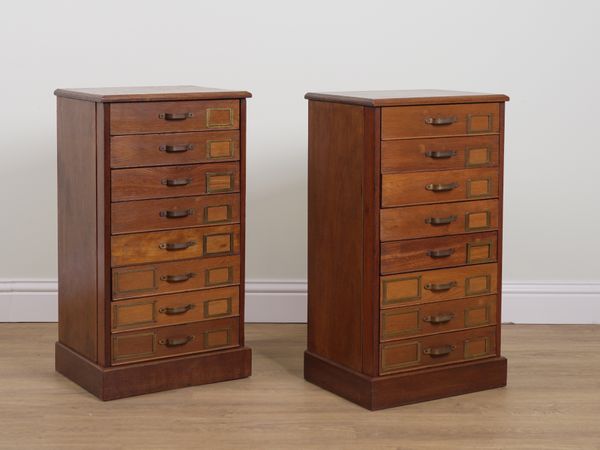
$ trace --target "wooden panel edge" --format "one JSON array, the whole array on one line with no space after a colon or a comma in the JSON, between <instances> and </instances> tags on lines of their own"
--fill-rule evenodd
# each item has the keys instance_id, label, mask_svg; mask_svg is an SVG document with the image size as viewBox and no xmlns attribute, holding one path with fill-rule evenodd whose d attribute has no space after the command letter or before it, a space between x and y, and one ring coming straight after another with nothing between
<instances>
[{"instance_id":1,"label":"wooden panel edge","mask_svg":"<svg viewBox=\"0 0 600 450\"><path fill-rule=\"evenodd\" d=\"M374 99L363 97L356 97L332 94L324 93L316 93L310 92L305 94L305 99L316 101L339 103L372 107L403 106L431 105L440 104L460 104L483 103L502 103L510 100L508 96L502 94L498 94L466 96L446 97L442 96L438 97L391 98L387 99Z\"/></svg>"},{"instance_id":2,"label":"wooden panel edge","mask_svg":"<svg viewBox=\"0 0 600 450\"><path fill-rule=\"evenodd\" d=\"M501 337L502 309L502 291L503 251L503 238L504 186L504 144L505 122L505 104L501 102L499 109L499 130L500 134L499 141L498 166L499 167L498 186L498 193L499 197L498 206L498 215L497 248L497 265L498 263L497 283L498 287L497 292L498 296L497 303L497 325L496 344L497 356L501 356Z\"/></svg>"},{"instance_id":3,"label":"wooden panel edge","mask_svg":"<svg viewBox=\"0 0 600 450\"><path fill-rule=\"evenodd\" d=\"M379 230L380 187L380 132L381 110L377 108L365 107L363 111L364 130L363 159L363 196L362 200L363 216L363 278L361 342L362 346L362 372L372 376L376 375L378 371L379 349L379 302L372 299L378 298L379 289L380 255Z\"/></svg>"},{"instance_id":4,"label":"wooden panel edge","mask_svg":"<svg viewBox=\"0 0 600 450\"><path fill-rule=\"evenodd\" d=\"M136 363L110 368L102 368L57 341L55 346L56 350L55 370L100 399L105 401L180 388L245 378L251 376L252 366L251 349L244 346L216 352L211 352L155 361ZM177 373L178 377L173 377L172 373Z\"/></svg>"},{"instance_id":5,"label":"wooden panel edge","mask_svg":"<svg viewBox=\"0 0 600 450\"><path fill-rule=\"evenodd\" d=\"M245 269L246 241L245 237L246 225L246 99L240 99L239 144L240 158L239 163L240 167L239 184L240 207L239 234L240 275L239 292L239 346L245 346Z\"/></svg>"},{"instance_id":6,"label":"wooden panel edge","mask_svg":"<svg viewBox=\"0 0 600 450\"><path fill-rule=\"evenodd\" d=\"M252 94L247 91L222 91L190 93L139 94L105 95L95 94L73 90L65 89L56 89L53 94L58 97L102 103L148 102L155 101L170 101L203 100L231 100L251 98Z\"/></svg>"}]
</instances>

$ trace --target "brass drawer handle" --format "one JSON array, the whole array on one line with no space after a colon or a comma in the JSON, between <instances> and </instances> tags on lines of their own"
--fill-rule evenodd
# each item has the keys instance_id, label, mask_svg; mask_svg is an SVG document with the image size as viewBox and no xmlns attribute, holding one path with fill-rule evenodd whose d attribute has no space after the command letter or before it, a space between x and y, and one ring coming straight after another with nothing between
<instances>
[{"instance_id":1,"label":"brass drawer handle","mask_svg":"<svg viewBox=\"0 0 600 450\"><path fill-rule=\"evenodd\" d=\"M191 112L188 112L184 113L160 113L158 117L165 120L170 121L185 120L185 119L193 117L193 113Z\"/></svg>"},{"instance_id":2,"label":"brass drawer handle","mask_svg":"<svg viewBox=\"0 0 600 450\"><path fill-rule=\"evenodd\" d=\"M196 276L196 273L190 272L189 273L180 275L164 275L159 278L163 281L165 281L171 283L176 283L188 281L190 279Z\"/></svg>"},{"instance_id":3,"label":"brass drawer handle","mask_svg":"<svg viewBox=\"0 0 600 450\"><path fill-rule=\"evenodd\" d=\"M427 255L432 258L434 259L439 258L443 258L448 257L455 253L455 249L453 248L448 248L450 249L438 250L431 250L427 251Z\"/></svg>"},{"instance_id":4,"label":"brass drawer handle","mask_svg":"<svg viewBox=\"0 0 600 450\"><path fill-rule=\"evenodd\" d=\"M188 304L188 305L177 307L164 307L159 309L159 313L162 313L168 315L178 315L183 314L195 308L195 304Z\"/></svg>"},{"instance_id":5,"label":"brass drawer handle","mask_svg":"<svg viewBox=\"0 0 600 450\"><path fill-rule=\"evenodd\" d=\"M458 187L458 183L454 182L446 184L427 184L425 187L426 190L434 192L445 192L450 191Z\"/></svg>"},{"instance_id":6,"label":"brass drawer handle","mask_svg":"<svg viewBox=\"0 0 600 450\"><path fill-rule=\"evenodd\" d=\"M436 126L441 125L447 125L455 123L458 119L454 116L450 116L452 117L426 118L424 123Z\"/></svg>"},{"instance_id":7,"label":"brass drawer handle","mask_svg":"<svg viewBox=\"0 0 600 450\"><path fill-rule=\"evenodd\" d=\"M173 338L163 339L159 340L159 344L164 345L167 347L173 347L182 346L187 344L195 339L195 336L191 335L181 338Z\"/></svg>"},{"instance_id":8,"label":"brass drawer handle","mask_svg":"<svg viewBox=\"0 0 600 450\"><path fill-rule=\"evenodd\" d=\"M429 151L425 152L425 156L434 159L447 159L456 156L456 151L448 150L450 151Z\"/></svg>"},{"instance_id":9,"label":"brass drawer handle","mask_svg":"<svg viewBox=\"0 0 600 450\"><path fill-rule=\"evenodd\" d=\"M424 316L423 321L433 324L442 324L450 322L455 316L454 313L443 313L445 314L441 314L432 316Z\"/></svg>"},{"instance_id":10,"label":"brass drawer handle","mask_svg":"<svg viewBox=\"0 0 600 450\"><path fill-rule=\"evenodd\" d=\"M433 283L427 283L424 287L424 288L433 292L440 292L447 291L457 286L457 282L455 281L450 281L452 282L445 283L441 283L437 284Z\"/></svg>"},{"instance_id":11,"label":"brass drawer handle","mask_svg":"<svg viewBox=\"0 0 600 450\"><path fill-rule=\"evenodd\" d=\"M433 357L444 356L450 354L454 349L455 351L456 346L452 345L444 345L446 346L434 347L427 348L422 352L425 354L429 355Z\"/></svg>"},{"instance_id":12,"label":"brass drawer handle","mask_svg":"<svg viewBox=\"0 0 600 450\"><path fill-rule=\"evenodd\" d=\"M191 144L186 144L184 145L163 145L159 146L159 150L168 153L181 153L193 150L193 145Z\"/></svg>"},{"instance_id":13,"label":"brass drawer handle","mask_svg":"<svg viewBox=\"0 0 600 450\"><path fill-rule=\"evenodd\" d=\"M429 224L433 226L440 225L449 224L457 220L457 216L452 216L441 218L436 218L432 217L428 218L425 219L425 223Z\"/></svg>"},{"instance_id":14,"label":"brass drawer handle","mask_svg":"<svg viewBox=\"0 0 600 450\"><path fill-rule=\"evenodd\" d=\"M190 178L184 178L180 179L165 179L161 180L161 184L171 187L176 186L185 186L191 183L192 179Z\"/></svg>"},{"instance_id":15,"label":"brass drawer handle","mask_svg":"<svg viewBox=\"0 0 600 450\"><path fill-rule=\"evenodd\" d=\"M196 244L196 242L194 241L187 241L189 242L177 243L160 243L158 248L163 249L169 251L175 251L188 249L190 247Z\"/></svg>"},{"instance_id":16,"label":"brass drawer handle","mask_svg":"<svg viewBox=\"0 0 600 450\"><path fill-rule=\"evenodd\" d=\"M182 210L178 211L174 210L170 210L160 211L159 213L160 217L173 218L184 218L193 215L194 211L194 209L188 209L186 210Z\"/></svg>"}]
</instances>

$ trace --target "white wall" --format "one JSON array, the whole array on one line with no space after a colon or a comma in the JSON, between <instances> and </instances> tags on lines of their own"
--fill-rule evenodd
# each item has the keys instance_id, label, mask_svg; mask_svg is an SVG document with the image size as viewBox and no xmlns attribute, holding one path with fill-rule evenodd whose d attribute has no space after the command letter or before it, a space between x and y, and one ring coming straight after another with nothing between
<instances>
[{"instance_id":1,"label":"white wall","mask_svg":"<svg viewBox=\"0 0 600 450\"><path fill-rule=\"evenodd\" d=\"M255 97L248 102L248 280L306 280L306 102L302 96L308 90L337 90L436 88L507 93L513 99L507 104L505 243L505 277L517 290L534 282L570 284L587 306L581 314L600 316L596 300L600 299L599 235L600 147L597 133L600 116L600 62L599 3L594 1L502 1L430 0L426 2L342 1L210 1L24 1L5 3L0 18L0 168L2 217L0 221L0 279L4 279L4 294L15 291L15 280L38 281L56 279L55 99L51 92L58 87L189 84L251 90Z\"/></svg>"}]
</instances>

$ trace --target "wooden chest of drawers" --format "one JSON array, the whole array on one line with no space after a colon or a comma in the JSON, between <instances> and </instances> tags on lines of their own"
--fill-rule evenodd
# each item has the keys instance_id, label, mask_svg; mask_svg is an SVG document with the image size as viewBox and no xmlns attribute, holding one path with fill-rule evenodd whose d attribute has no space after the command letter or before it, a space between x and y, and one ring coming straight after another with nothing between
<instances>
[{"instance_id":1,"label":"wooden chest of drawers","mask_svg":"<svg viewBox=\"0 0 600 450\"><path fill-rule=\"evenodd\" d=\"M58 105L59 341L56 345L56 369L103 400L113 399L168 389L247 377L251 372L251 350L244 346L244 290L245 102L250 93L185 86L176 87L57 90Z\"/></svg>"},{"instance_id":2,"label":"wooden chest of drawers","mask_svg":"<svg viewBox=\"0 0 600 450\"><path fill-rule=\"evenodd\" d=\"M367 408L378 409L503 386L506 382L506 359L500 355L503 141L505 96L448 91L382 91L377 92L309 93L309 131L308 348L305 354L305 379Z\"/></svg>"}]
</instances>

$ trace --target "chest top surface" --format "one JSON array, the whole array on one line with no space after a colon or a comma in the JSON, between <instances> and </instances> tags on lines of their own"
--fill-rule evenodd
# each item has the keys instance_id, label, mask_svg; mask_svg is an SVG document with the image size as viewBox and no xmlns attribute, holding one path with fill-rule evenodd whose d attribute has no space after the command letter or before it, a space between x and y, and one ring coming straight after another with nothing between
<instances>
[{"instance_id":1,"label":"chest top surface","mask_svg":"<svg viewBox=\"0 0 600 450\"><path fill-rule=\"evenodd\" d=\"M56 96L97 102L129 102L152 101L200 100L243 98L251 97L250 93L246 91L242 91L221 89L188 85L183 86L167 86L121 87L81 88L67 89L57 89L54 93Z\"/></svg>"},{"instance_id":2,"label":"chest top surface","mask_svg":"<svg viewBox=\"0 0 600 450\"><path fill-rule=\"evenodd\" d=\"M469 92L431 89L420 89L416 90L389 90L367 91L327 92L310 92L305 95L306 99L312 100L360 105L373 107L384 106L400 106L413 105L436 104L478 103L487 102L504 102L510 100L506 95L500 94Z\"/></svg>"}]
</instances>

